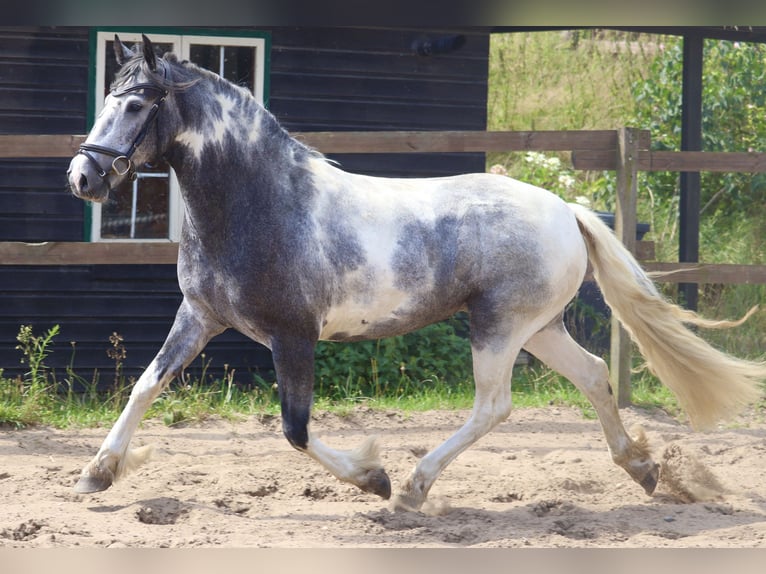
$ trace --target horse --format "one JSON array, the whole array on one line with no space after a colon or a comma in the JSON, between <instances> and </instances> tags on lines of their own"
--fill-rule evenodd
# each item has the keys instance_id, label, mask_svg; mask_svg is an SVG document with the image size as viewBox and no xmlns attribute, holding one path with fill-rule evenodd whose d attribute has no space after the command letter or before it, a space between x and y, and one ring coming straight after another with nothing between
<instances>
[{"instance_id":1,"label":"horse","mask_svg":"<svg viewBox=\"0 0 766 574\"><path fill-rule=\"evenodd\" d=\"M521 348L567 378L593 403L612 459L651 496L661 475L642 432L631 436L622 425L605 361L582 348L566 331L562 313L576 293L590 265L609 308L634 339L652 371L674 392L694 428L707 428L761 397L760 381L766 377L766 363L744 360L717 350L696 334L695 327L721 327L739 323L708 320L665 299L632 255L595 213L541 188L500 175L482 173L430 178L386 178L350 173L291 136L250 92L170 53L158 58L148 37L131 49L115 37L115 56L120 66L102 112L68 168L68 184L75 197L96 202L107 201L111 187L135 173L135 166L165 158L178 175L185 206L176 272L183 298L164 344L134 385L126 406L73 488L81 494L105 490L148 458L147 447L130 448L131 439L151 402L200 353L211 338L231 327L271 350L276 375L283 433L291 446L315 460L334 476L391 502L394 509L420 509L436 479L455 458L511 414L511 372ZM447 318L460 311L468 311L475 392L474 405L464 424L448 439L419 460L392 498L391 480L379 461L377 442L371 436L353 450L332 449L311 433L315 346L319 340L346 342L400 335Z\"/></svg>"}]
</instances>

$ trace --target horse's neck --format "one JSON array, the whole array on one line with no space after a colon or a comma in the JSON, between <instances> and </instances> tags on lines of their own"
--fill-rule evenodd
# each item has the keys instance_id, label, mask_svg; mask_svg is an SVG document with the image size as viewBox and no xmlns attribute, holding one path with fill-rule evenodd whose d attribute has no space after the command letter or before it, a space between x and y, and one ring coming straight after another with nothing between
<instances>
[{"instance_id":1,"label":"horse's neck","mask_svg":"<svg viewBox=\"0 0 766 574\"><path fill-rule=\"evenodd\" d=\"M307 151L283 130L273 116L253 100L233 101L225 107L223 121L201 109L197 111L206 120L179 129L176 144L168 158L178 176L187 211L188 225L195 235L208 236L229 232L244 218L265 218L281 194L292 192L282 183L287 172L297 166Z\"/></svg>"}]
</instances>

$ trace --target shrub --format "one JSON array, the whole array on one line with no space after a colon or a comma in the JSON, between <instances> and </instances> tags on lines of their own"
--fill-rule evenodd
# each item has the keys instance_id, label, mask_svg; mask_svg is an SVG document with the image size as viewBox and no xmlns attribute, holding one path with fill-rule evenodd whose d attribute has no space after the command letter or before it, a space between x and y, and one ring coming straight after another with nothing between
<instances>
[{"instance_id":1,"label":"shrub","mask_svg":"<svg viewBox=\"0 0 766 574\"><path fill-rule=\"evenodd\" d=\"M333 399L351 399L361 397L400 396L438 382L448 385L459 385L471 379L472 367L469 342L466 337L467 329L467 316L460 314L449 320L428 326L418 331L401 336L377 340L348 343L319 342L316 350L315 389L317 395Z\"/></svg>"}]
</instances>

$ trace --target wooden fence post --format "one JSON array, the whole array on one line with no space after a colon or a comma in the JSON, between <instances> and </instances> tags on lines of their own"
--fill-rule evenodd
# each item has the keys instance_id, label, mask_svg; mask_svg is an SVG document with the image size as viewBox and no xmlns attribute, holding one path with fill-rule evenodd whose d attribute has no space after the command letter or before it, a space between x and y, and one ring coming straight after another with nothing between
<instances>
[{"instance_id":1,"label":"wooden fence post","mask_svg":"<svg viewBox=\"0 0 766 574\"><path fill-rule=\"evenodd\" d=\"M620 128L618 132L617 163L617 190L615 220L615 234L621 240L628 250L635 254L637 217L637 177L639 153L639 130L632 128ZM616 385L616 399L619 409L631 405L631 338L613 315L611 321L611 353L610 357L612 380Z\"/></svg>"}]
</instances>

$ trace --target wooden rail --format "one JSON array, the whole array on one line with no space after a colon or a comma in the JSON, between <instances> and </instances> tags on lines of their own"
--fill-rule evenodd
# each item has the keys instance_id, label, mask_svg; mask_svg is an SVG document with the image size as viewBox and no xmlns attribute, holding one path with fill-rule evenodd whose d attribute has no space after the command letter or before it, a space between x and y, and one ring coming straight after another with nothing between
<instances>
[{"instance_id":1,"label":"wooden rail","mask_svg":"<svg viewBox=\"0 0 766 574\"><path fill-rule=\"evenodd\" d=\"M658 151L640 150L638 154L637 171L664 171L679 172L690 171L760 173L766 172L766 153L757 152L692 152ZM598 151L590 150L580 151L574 150L572 154L572 163L575 169L582 170L615 170L618 163L614 153L607 151Z\"/></svg>"},{"instance_id":2,"label":"wooden rail","mask_svg":"<svg viewBox=\"0 0 766 574\"><path fill-rule=\"evenodd\" d=\"M124 242L114 241L93 243L83 242L45 242L37 243L15 242L0 242L0 265L29 265L34 266L57 265L137 264L176 264L179 244L165 241L136 241ZM636 252L638 258L643 261L653 259L655 250L654 241L637 241ZM672 282L676 280L671 278L666 280ZM664 265L676 265L670 262Z\"/></svg>"},{"instance_id":3,"label":"wooden rail","mask_svg":"<svg viewBox=\"0 0 766 574\"><path fill-rule=\"evenodd\" d=\"M326 154L343 153L445 153L531 151L571 151L573 167L579 170L617 170L617 130L576 131L488 131L452 131L330 132L295 132L294 137ZM637 171L700 171L766 173L766 152L694 152L650 151L649 131L639 130ZM86 135L0 135L0 158L53 158L74 156Z\"/></svg>"},{"instance_id":4,"label":"wooden rail","mask_svg":"<svg viewBox=\"0 0 766 574\"><path fill-rule=\"evenodd\" d=\"M609 150L617 150L617 132L613 130L591 131L542 131L538 132L520 131L511 132L495 131L445 131L335 132L296 132L292 134L295 138L324 153L463 153L467 152ZM0 135L0 158L17 158L70 157L77 153L79 145L85 140L85 135ZM641 145L648 148L650 133L644 130L641 134Z\"/></svg>"},{"instance_id":5,"label":"wooden rail","mask_svg":"<svg viewBox=\"0 0 766 574\"><path fill-rule=\"evenodd\" d=\"M679 283L718 284L766 284L766 265L723 264L687 263L663 262L646 262L642 264L645 270L649 272L655 282Z\"/></svg>"},{"instance_id":6,"label":"wooden rail","mask_svg":"<svg viewBox=\"0 0 766 574\"><path fill-rule=\"evenodd\" d=\"M178 255L178 244L170 242L132 242L46 242L42 243L0 242L0 265L86 265L109 264L176 264Z\"/></svg>"}]
</instances>

